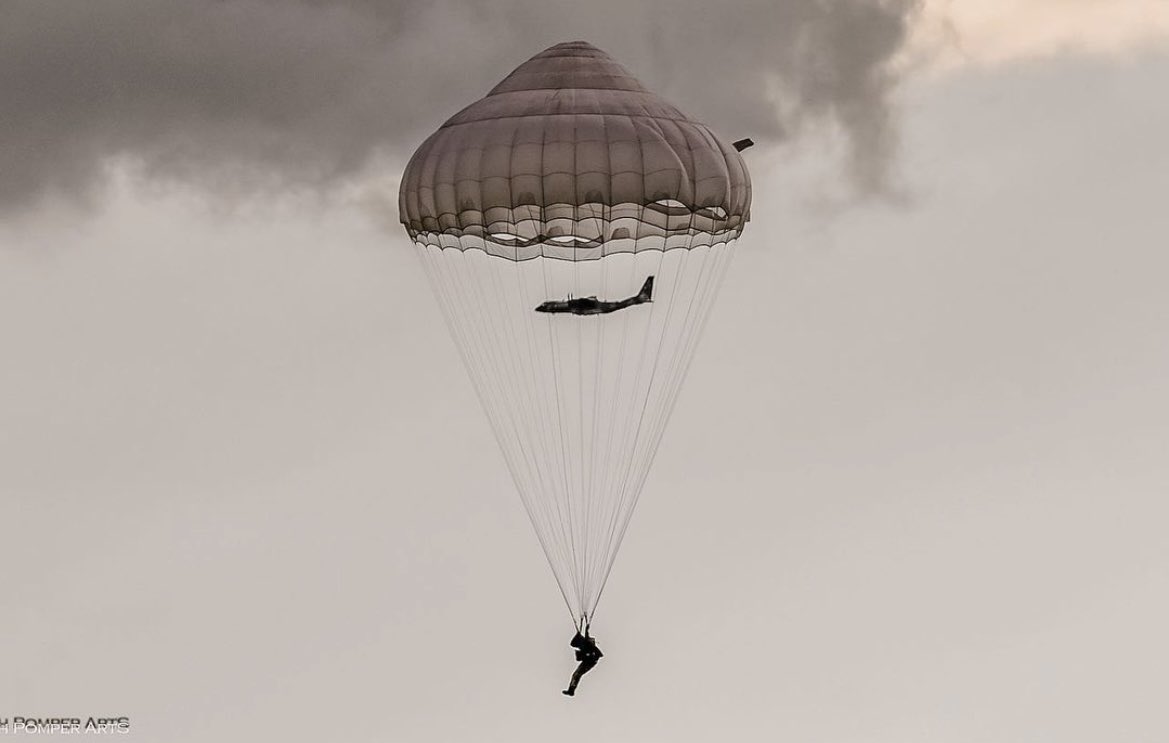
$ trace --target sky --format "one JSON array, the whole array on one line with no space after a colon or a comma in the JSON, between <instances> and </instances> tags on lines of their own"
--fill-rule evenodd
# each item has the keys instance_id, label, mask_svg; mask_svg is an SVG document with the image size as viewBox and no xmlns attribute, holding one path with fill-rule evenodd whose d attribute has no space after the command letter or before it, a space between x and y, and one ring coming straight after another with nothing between
<instances>
[{"instance_id":1,"label":"sky","mask_svg":"<svg viewBox=\"0 0 1169 743\"><path fill-rule=\"evenodd\" d=\"M1169 192L1169 4L1159 0L602 2L401 3L241 0L163 6L143 1L8 2L0 8L0 500L5 505L0 551L0 717L129 715L132 739L147 741L625 741L796 740L806 743L1141 743L1167 740L1169 518L1169 361L1165 192ZM728 139L752 136L753 211L601 603L594 631L607 655L571 702L558 694L573 667L568 616L396 211L397 176L413 148L446 118L547 45L576 38L596 43L669 100Z\"/></svg>"}]
</instances>

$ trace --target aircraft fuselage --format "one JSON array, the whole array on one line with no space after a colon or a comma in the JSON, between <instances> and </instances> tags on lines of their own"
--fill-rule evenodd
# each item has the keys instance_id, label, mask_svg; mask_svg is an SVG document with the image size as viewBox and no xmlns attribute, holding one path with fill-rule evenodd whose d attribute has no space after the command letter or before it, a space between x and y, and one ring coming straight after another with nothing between
<instances>
[{"instance_id":1,"label":"aircraft fuselage","mask_svg":"<svg viewBox=\"0 0 1169 743\"><path fill-rule=\"evenodd\" d=\"M638 294L621 300L612 301L600 300L593 296L582 298L571 298L564 300L548 300L536 307L535 311L545 313L560 313L580 315L591 315L606 314L637 305L651 302L654 276L650 276L646 280Z\"/></svg>"}]
</instances>

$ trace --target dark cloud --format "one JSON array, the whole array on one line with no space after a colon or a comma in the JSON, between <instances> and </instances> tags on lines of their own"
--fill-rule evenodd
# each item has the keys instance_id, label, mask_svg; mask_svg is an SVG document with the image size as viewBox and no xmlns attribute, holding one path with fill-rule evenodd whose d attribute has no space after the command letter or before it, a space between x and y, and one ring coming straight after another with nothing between
<instances>
[{"instance_id":1,"label":"dark cloud","mask_svg":"<svg viewBox=\"0 0 1169 743\"><path fill-rule=\"evenodd\" d=\"M400 2L305 0L188 0L177 4L148 0L5 0L0 17L0 208L11 209L53 193L81 197L102 183L102 170L113 157L129 156L155 175L242 185L325 185L358 171L377 152L403 156L443 119L482 94L518 63L555 42L582 38L606 49L650 86L729 137L784 138L808 122L834 122L846 134L850 149L846 166L855 185L867 193L884 189L895 140L888 101L896 80L889 63L905 41L917 0L598 0L571 2L524 0Z\"/></svg>"}]
</instances>

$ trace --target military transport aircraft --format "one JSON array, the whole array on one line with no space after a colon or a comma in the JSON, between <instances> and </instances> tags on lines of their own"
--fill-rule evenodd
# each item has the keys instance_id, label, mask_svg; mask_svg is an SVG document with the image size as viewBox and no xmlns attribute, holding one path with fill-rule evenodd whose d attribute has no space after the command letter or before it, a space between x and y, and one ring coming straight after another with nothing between
<instances>
[{"instance_id":1,"label":"military transport aircraft","mask_svg":"<svg viewBox=\"0 0 1169 743\"><path fill-rule=\"evenodd\" d=\"M636 305L651 302L654 277L649 275L638 294L618 301L608 301L598 300L596 296L581 298L570 298L566 300L547 300L535 308L536 312L551 313L569 313L579 315L592 315L609 313Z\"/></svg>"}]
</instances>

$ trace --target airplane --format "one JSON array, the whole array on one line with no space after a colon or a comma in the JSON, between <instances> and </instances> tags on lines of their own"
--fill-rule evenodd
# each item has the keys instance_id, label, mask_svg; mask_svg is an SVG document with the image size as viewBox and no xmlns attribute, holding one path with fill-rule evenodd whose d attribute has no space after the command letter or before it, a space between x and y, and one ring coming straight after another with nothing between
<instances>
[{"instance_id":1,"label":"airplane","mask_svg":"<svg viewBox=\"0 0 1169 743\"><path fill-rule=\"evenodd\" d=\"M652 302L653 276L648 276L638 294L618 301L602 301L593 296L582 298L574 298L570 297L566 300L547 300L534 309L538 312L549 313L569 313L577 315L588 315L605 314L636 305Z\"/></svg>"}]
</instances>

